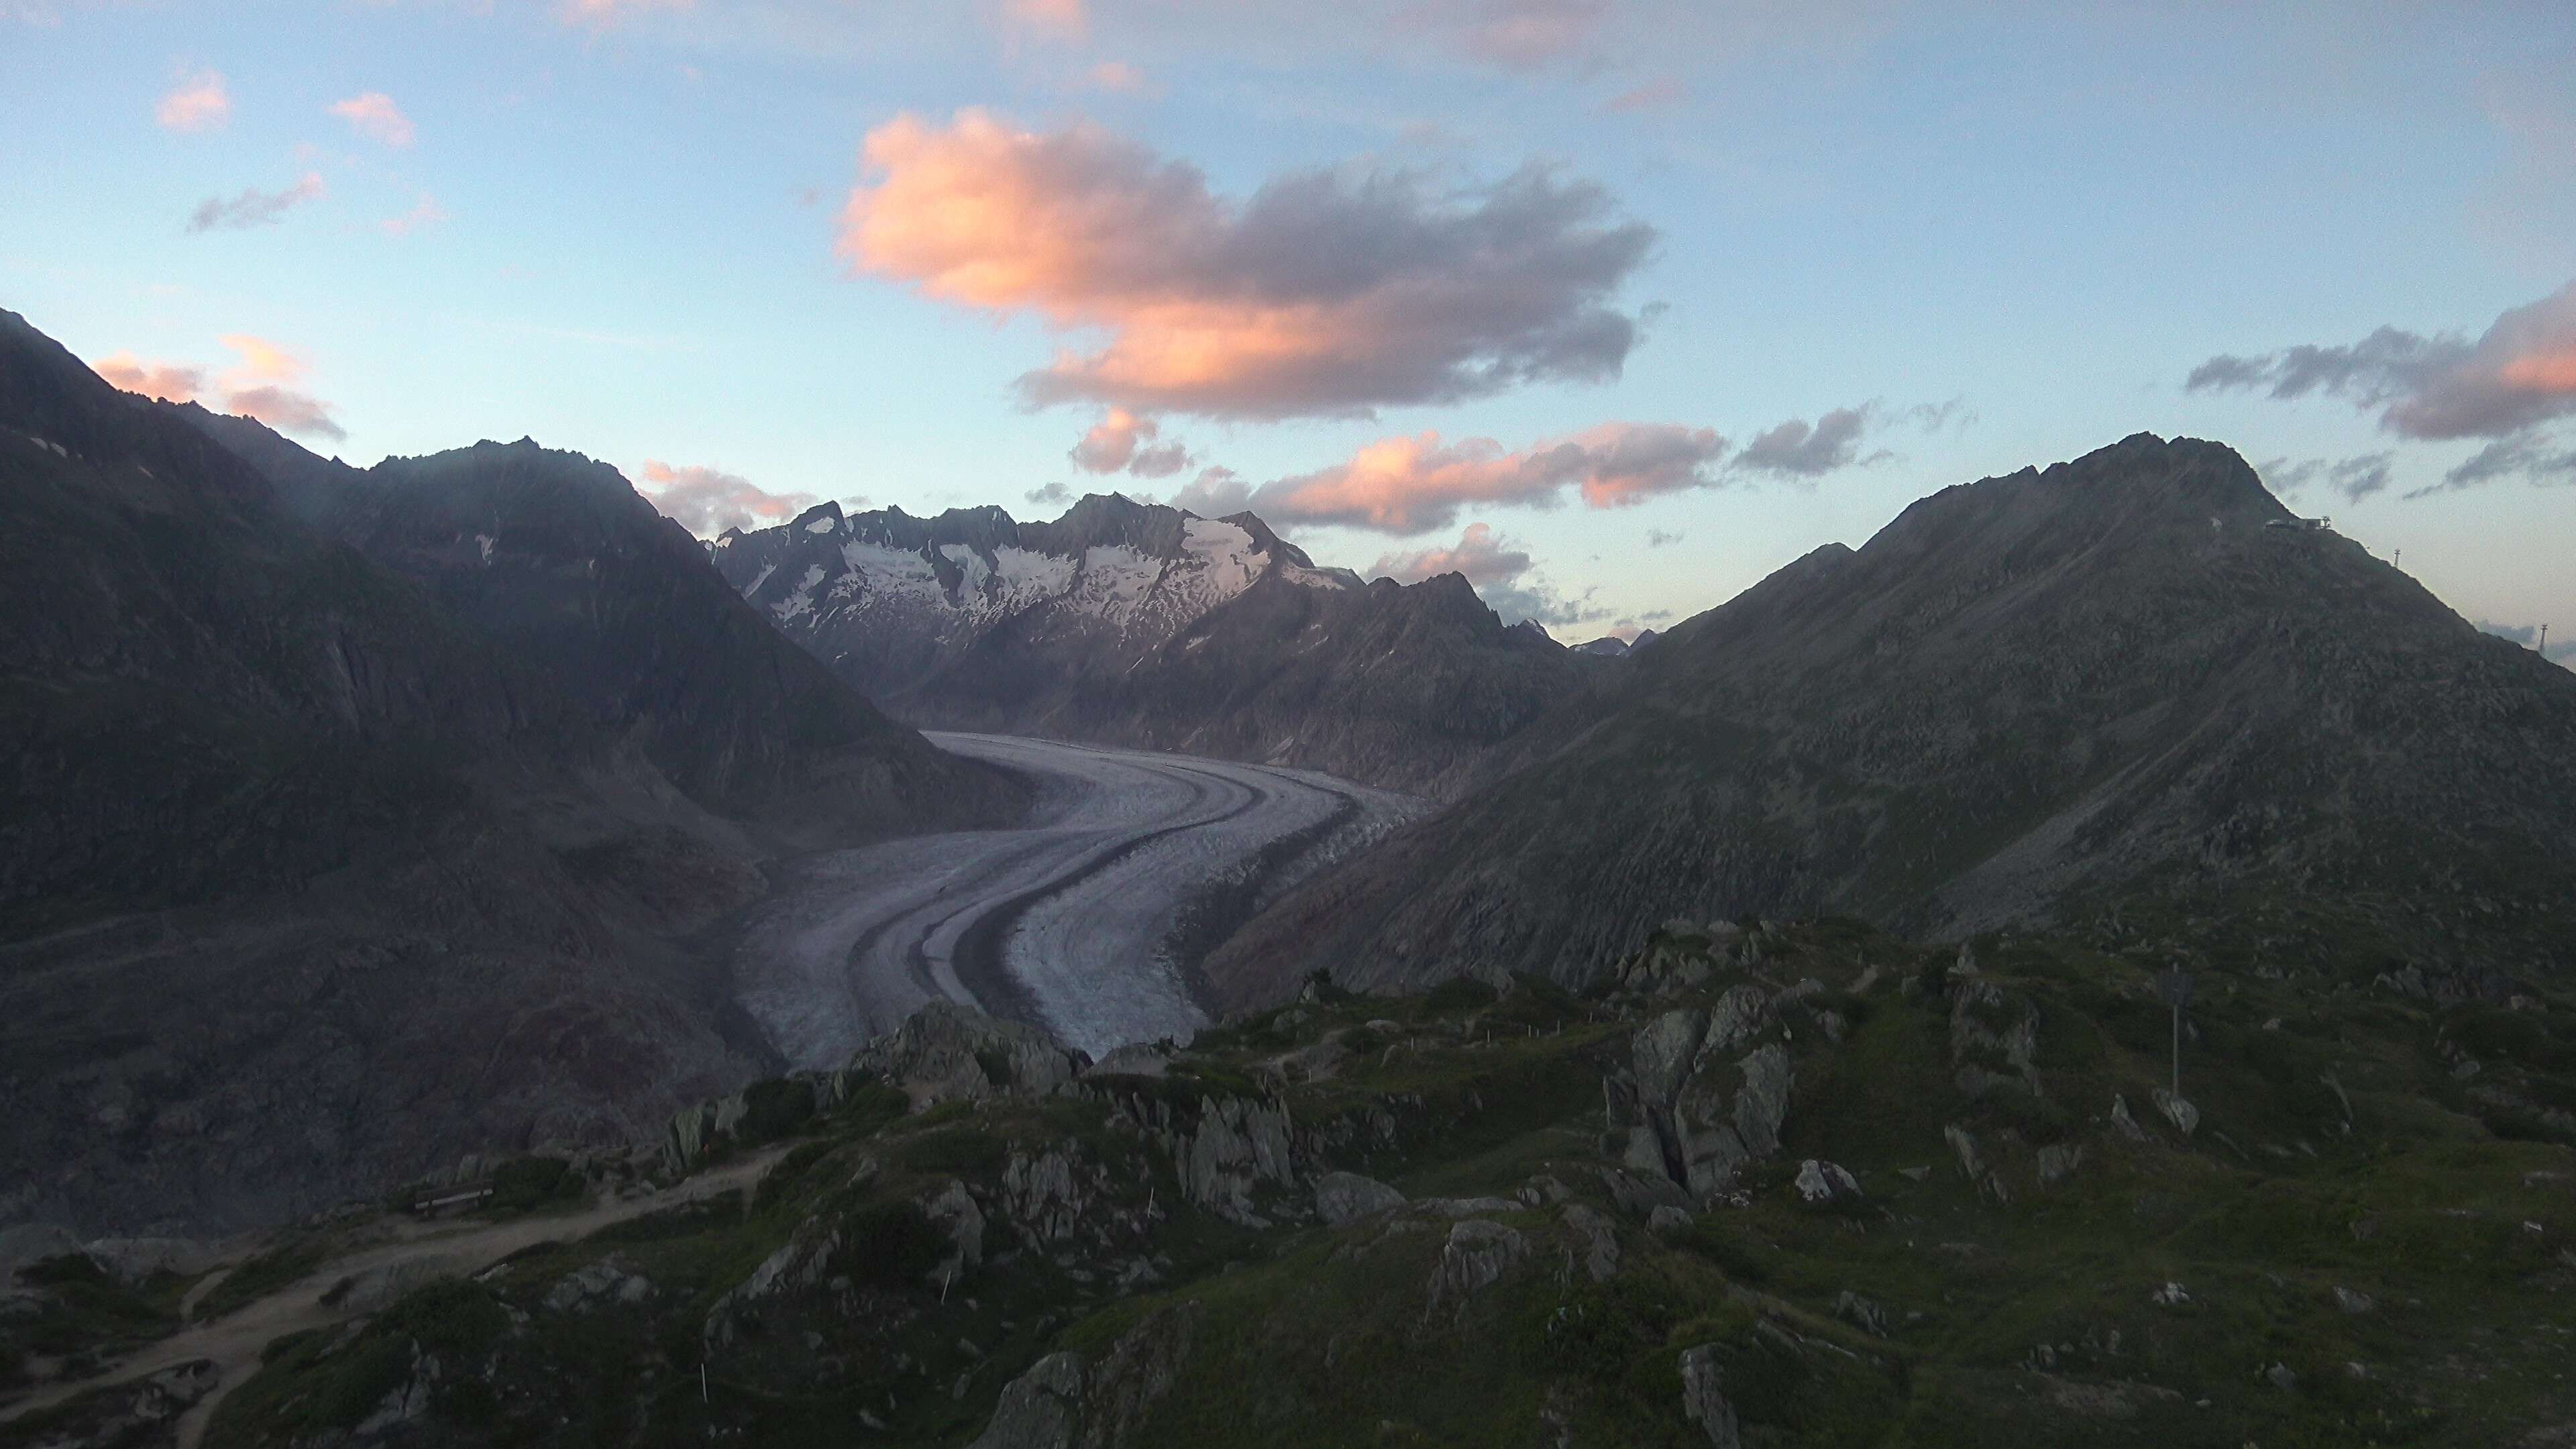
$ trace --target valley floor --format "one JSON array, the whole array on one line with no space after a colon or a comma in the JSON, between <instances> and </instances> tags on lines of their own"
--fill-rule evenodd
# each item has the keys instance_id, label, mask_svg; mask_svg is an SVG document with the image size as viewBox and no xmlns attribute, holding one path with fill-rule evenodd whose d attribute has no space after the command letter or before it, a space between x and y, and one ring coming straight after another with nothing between
<instances>
[{"instance_id":1,"label":"valley floor","mask_svg":"<svg viewBox=\"0 0 2576 1449\"><path fill-rule=\"evenodd\" d=\"M1428 808L1422 801L1306 771L1004 736L932 733L935 745L1024 774L1038 784L1039 804L1020 828L910 838L801 860L747 924L732 960L736 995L792 1066L837 1067L855 1047L937 996L1045 1026L1061 1040L1097 1055L1122 1043L1188 1036L1210 1019L1193 981L1198 955L1271 895Z\"/></svg>"}]
</instances>

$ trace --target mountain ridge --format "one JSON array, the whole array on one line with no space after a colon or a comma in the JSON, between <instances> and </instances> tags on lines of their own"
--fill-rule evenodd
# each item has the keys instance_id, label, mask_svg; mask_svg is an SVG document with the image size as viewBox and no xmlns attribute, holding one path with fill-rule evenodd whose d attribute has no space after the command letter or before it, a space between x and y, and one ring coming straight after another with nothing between
<instances>
[{"instance_id":1,"label":"mountain ridge","mask_svg":"<svg viewBox=\"0 0 2576 1449\"><path fill-rule=\"evenodd\" d=\"M1460 961L1578 981L1633 945L1643 923L1674 917L1843 912L1941 938L2069 913L2116 920L2124 904L2241 892L2324 903L2375 932L2379 949L2443 972L2567 971L2564 901L2576 852L2576 681L2477 631L2416 584L2341 536L2300 525L2231 449L2141 434L2072 462L1946 489L1914 504L1858 551L1829 544L1668 632L1592 696L1556 708L1496 753L1497 785L1389 839L1365 871L1342 870L1291 894L1219 952L1207 968L1233 1003L1271 999L1321 964L1355 985L1418 983ZM2521 884L2492 938L2464 942L2448 881L2483 873Z\"/></svg>"},{"instance_id":2,"label":"mountain ridge","mask_svg":"<svg viewBox=\"0 0 2576 1449\"><path fill-rule=\"evenodd\" d=\"M1214 519L1114 494L1081 498L1054 521L1020 523L1001 507L954 509L924 520L891 508L852 513L825 502L771 529L726 531L707 546L720 572L792 638L895 716L922 726L1031 734L1316 768L1382 787L1439 795L1465 789L1483 755L1585 678L1599 661L1570 655L1538 629L1504 626L1459 574L1404 585L1319 566L1250 512Z\"/></svg>"}]
</instances>

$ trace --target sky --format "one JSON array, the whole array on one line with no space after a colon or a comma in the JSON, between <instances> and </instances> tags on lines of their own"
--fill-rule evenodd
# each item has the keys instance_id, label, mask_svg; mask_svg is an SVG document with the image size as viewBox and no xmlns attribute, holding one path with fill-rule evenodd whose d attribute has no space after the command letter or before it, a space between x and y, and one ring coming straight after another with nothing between
<instances>
[{"instance_id":1,"label":"sky","mask_svg":"<svg viewBox=\"0 0 2576 1449\"><path fill-rule=\"evenodd\" d=\"M1321 561L1409 579L1458 569L1509 619L1535 617L1565 640L1669 626L1829 540L1854 545L1937 488L2071 458L2141 430L2231 443L2292 503L2398 562L2466 616L2576 662L2576 9L2534 4L1944 4L1867 0L339 0L339 4L0 0L0 299L125 388L248 414L352 463L523 435L608 460L695 531L779 521L820 498L1049 517L1086 491L1257 512Z\"/></svg>"}]
</instances>

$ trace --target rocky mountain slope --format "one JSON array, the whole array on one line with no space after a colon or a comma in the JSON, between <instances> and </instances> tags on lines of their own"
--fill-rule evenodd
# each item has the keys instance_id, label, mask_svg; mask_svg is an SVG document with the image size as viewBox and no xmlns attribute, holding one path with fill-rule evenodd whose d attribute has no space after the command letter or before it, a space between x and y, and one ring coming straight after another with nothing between
<instances>
[{"instance_id":1,"label":"rocky mountain slope","mask_svg":"<svg viewBox=\"0 0 2576 1449\"><path fill-rule=\"evenodd\" d=\"M2071 463L1949 489L1917 503L1857 551L1827 546L1627 659L1601 695L1577 699L1515 736L1511 776L1279 903L1209 962L1209 973L1236 1002L1274 999L1319 965L1351 984L1420 983L1464 968L1581 981L1635 944L1641 924L1676 914L1833 910L1936 936L2053 917L2105 934L2229 940L2252 960L2286 940L2330 935L2369 945L2371 972L2414 964L2463 992L2504 992L2514 978L2576 973L2576 677L2473 627L2408 578L2346 538L2299 525L2228 448L2141 435Z\"/></svg>"},{"instance_id":2,"label":"rocky mountain slope","mask_svg":"<svg viewBox=\"0 0 2576 1449\"><path fill-rule=\"evenodd\" d=\"M682 938L763 890L760 861L785 845L1002 819L1019 805L1015 783L927 748L777 637L704 566L696 545L602 467L521 444L398 463L361 476L242 423L210 430L177 410L117 392L13 314L0 320L0 797L0 1220L202 1227L270 1222L476 1144L625 1136L668 1104L756 1072L764 1054Z\"/></svg>"},{"instance_id":3,"label":"rocky mountain slope","mask_svg":"<svg viewBox=\"0 0 2576 1449\"><path fill-rule=\"evenodd\" d=\"M924 726L1033 734L1315 768L1388 788L1447 794L1462 789L1483 755L1597 672L1532 628L1507 629L1456 575L1405 587L1319 567L1248 512L1217 521L1116 496L1090 496L1052 523L1020 523L998 508L955 510L922 520L891 509L846 515L827 503L778 528L720 536L709 551L725 578L842 678L903 719Z\"/></svg>"},{"instance_id":4,"label":"rocky mountain slope","mask_svg":"<svg viewBox=\"0 0 2576 1449\"><path fill-rule=\"evenodd\" d=\"M1095 1064L1031 1031L934 1008L836 1070L773 1082L678 1115L656 1150L470 1165L425 1195L490 1187L460 1222L361 1213L279 1236L206 1288L207 1260L108 1242L27 1262L0 1328L0 1444L357 1445L872 1442L1033 1449L1344 1444L1630 1446L2466 1445L2542 1449L2576 1431L2566 1343L2576 1336L2576 997L2555 990L2500 1006L2429 1001L2401 982L2347 985L2340 957L2283 951L2260 973L2200 966L2175 1097L2157 948L2110 951L2029 935L1927 949L1848 922L1671 924L1580 998L1523 977L1504 992L1457 980L1427 995L1352 997L1323 987L1175 1050L1132 1047Z\"/></svg>"}]
</instances>

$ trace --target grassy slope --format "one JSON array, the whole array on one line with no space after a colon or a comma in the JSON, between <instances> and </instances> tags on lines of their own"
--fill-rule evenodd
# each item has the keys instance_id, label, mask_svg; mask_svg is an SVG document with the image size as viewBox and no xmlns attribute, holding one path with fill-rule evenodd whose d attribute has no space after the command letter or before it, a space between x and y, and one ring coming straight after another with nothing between
<instances>
[{"instance_id":1,"label":"grassy slope","mask_svg":"<svg viewBox=\"0 0 2576 1449\"><path fill-rule=\"evenodd\" d=\"M2442 1006L2339 980L2325 962L2203 975L2183 1083L2204 1117L2187 1140L2155 1113L2170 1029L2145 954L2114 955L2056 940L1982 940L1979 958L2009 1017L2037 1016L2037 1086L1962 1092L1952 1050L1950 957L1835 922L1768 932L1753 966L1722 963L1700 988L1585 1001L1533 986L1491 1002L1458 985L1429 997L1341 999L1255 1017L1207 1036L1168 1081L1095 1079L1089 1097L951 1105L903 1118L880 1089L824 1119L747 1206L703 1209L528 1253L479 1283L432 1288L350 1333L276 1345L267 1370L224 1402L210 1444L330 1438L440 1361L426 1414L388 1432L394 1442L675 1443L734 1433L759 1444L968 1441L1006 1382L1050 1348L1100 1356L1159 1323L1188 1345L1125 1442L1203 1446L1337 1443L1654 1445L1706 1442L1682 1417L1680 1350L1712 1344L1751 1444L2500 1444L2576 1420L2568 1341L2576 1329L2576 1154L2560 1131L2576 1070L2576 1001ZM1610 1204L1599 1079L1626 1062L1636 1022L1751 978L1779 986L1814 977L1827 991L1782 1012L1798 1076L1782 1152L1683 1227L1654 1232ZM1620 1270L1596 1284L1555 1204L1479 1210L1526 1236L1528 1255L1464 1303L1431 1301L1449 1218L1415 1209L1333 1230L1297 1220L1296 1191L1259 1199L1272 1228L1240 1226L1184 1202L1164 1145L1131 1121L1276 1089L1321 1157L1425 1195L1507 1194L1550 1177L1619 1223ZM913 1206L954 1180L970 1185L988 1218L983 1264L943 1281L944 1241ZM841 1232L815 1282L724 1314L717 1303L777 1249ZM1083 1205L1050 1227L1015 1208L1006 1181L1051 1148L1069 1162ZM653 1288L640 1305L565 1311L545 1301L573 1270L609 1259ZM1859 1204L1807 1207L1789 1183L1803 1157L1843 1163L1866 1189ZM1277 1062L1330 1038L1347 1053L1330 1076L1273 1089ZM1943 1143L1946 1125L1970 1131L1993 1178L1972 1184ZM1660 937L1645 966L1708 966L1695 940ZM2045 1146L2084 1149L2072 1178L2044 1187L2035 1168ZM1835 1312L1846 1291L1884 1310L1885 1338ZM2134 1141L2108 1117L2117 1092L2146 1132ZM2348 1313L2338 1287L2374 1300ZM2170 1282L2189 1302L2150 1302Z\"/></svg>"}]
</instances>

